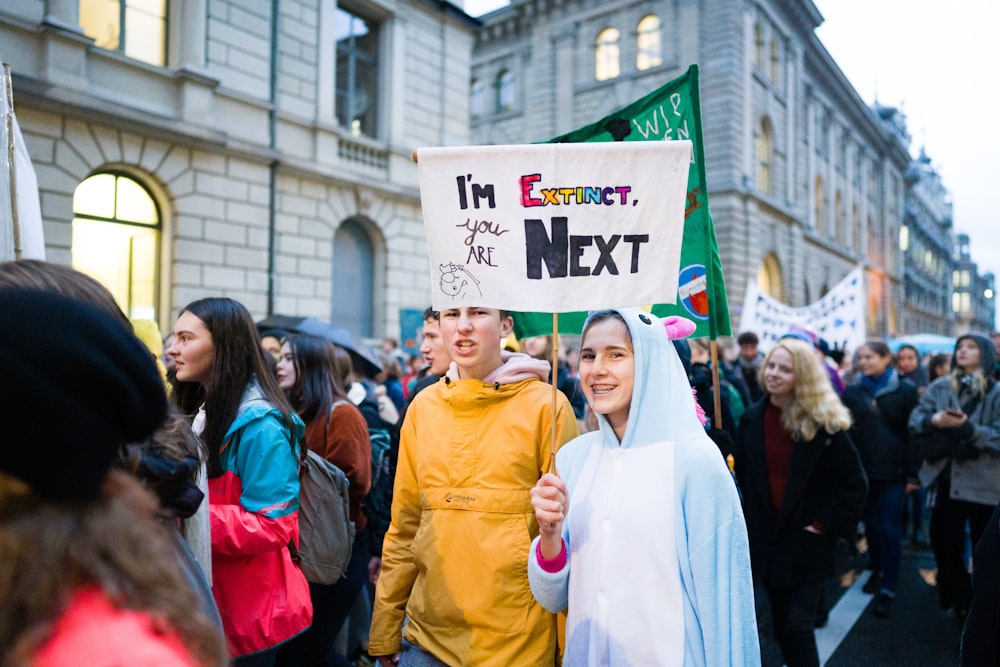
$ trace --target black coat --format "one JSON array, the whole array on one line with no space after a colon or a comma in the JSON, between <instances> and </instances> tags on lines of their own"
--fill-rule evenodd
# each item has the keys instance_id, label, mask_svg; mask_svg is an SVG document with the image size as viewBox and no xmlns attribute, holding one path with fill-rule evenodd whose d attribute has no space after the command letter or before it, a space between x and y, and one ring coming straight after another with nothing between
<instances>
[{"instance_id":1,"label":"black coat","mask_svg":"<svg viewBox=\"0 0 1000 667\"><path fill-rule=\"evenodd\" d=\"M998 505L975 548L974 560L975 566L972 578L972 600L964 626L961 647L961 666L966 667L1000 666L1000 524L1000 505Z\"/></svg>"},{"instance_id":2,"label":"black coat","mask_svg":"<svg viewBox=\"0 0 1000 667\"><path fill-rule=\"evenodd\" d=\"M908 418L920 399L917 387L907 380L893 380L873 397L861 382L847 386L842 396L842 401L852 413L853 423L849 433L858 451L869 479L892 482L918 481L917 474L921 464L920 453L915 442L911 442L908 427Z\"/></svg>"},{"instance_id":3,"label":"black coat","mask_svg":"<svg viewBox=\"0 0 1000 667\"><path fill-rule=\"evenodd\" d=\"M765 397L747 410L740 423L734 448L735 474L741 487L754 576L775 587L787 586L828 576L834 572L836 537L853 538L867 498L868 483L857 452L846 432L828 433L822 430L809 442L796 442L792 454L785 496L777 512L772 507L764 444L764 406L769 399ZM819 536L804 529L815 521L821 524L826 531Z\"/></svg>"}]
</instances>

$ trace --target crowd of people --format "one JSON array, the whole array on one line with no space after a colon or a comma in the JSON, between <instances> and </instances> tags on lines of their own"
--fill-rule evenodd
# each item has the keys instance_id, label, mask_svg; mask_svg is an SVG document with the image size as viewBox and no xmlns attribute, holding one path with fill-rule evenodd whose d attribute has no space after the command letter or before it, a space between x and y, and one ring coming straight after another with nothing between
<instances>
[{"instance_id":1,"label":"crowd of people","mask_svg":"<svg viewBox=\"0 0 1000 667\"><path fill-rule=\"evenodd\" d=\"M165 338L151 322L129 320L101 284L67 267L29 260L0 264L0 310L17 314L0 327L0 404L10 443L0 450L0 667L122 664L274 666L759 665L766 630L790 667L819 665L815 628L824 608L823 585L835 571L838 543L867 543L867 591L880 618L893 615L905 540L933 549L940 602L963 625L963 665L997 664L1000 649L1000 453L999 335L962 334L951 354L922 359L916 349L872 339L845 356L806 328L793 328L764 353L752 331L739 334L732 355L720 354L682 318L661 319L637 307L592 312L567 353L553 360L553 336L513 340L511 313L484 306L425 311L418 355L408 356L386 339L376 372L366 372L348 350L324 338L293 331L260 330L242 303L212 296L185 305ZM308 580L299 564L300 470L308 450L342 470L349 484L350 561L334 583Z\"/></svg>"}]
</instances>

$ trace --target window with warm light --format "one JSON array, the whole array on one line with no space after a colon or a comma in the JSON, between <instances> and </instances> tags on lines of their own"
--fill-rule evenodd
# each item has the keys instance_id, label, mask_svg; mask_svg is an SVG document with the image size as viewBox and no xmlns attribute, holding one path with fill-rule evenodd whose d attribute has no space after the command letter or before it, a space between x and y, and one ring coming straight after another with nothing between
<instances>
[{"instance_id":1,"label":"window with warm light","mask_svg":"<svg viewBox=\"0 0 1000 667\"><path fill-rule=\"evenodd\" d=\"M338 122L354 136L378 137L378 66L379 24L338 7L335 11L334 25L336 41L335 103Z\"/></svg>"},{"instance_id":2,"label":"window with warm light","mask_svg":"<svg viewBox=\"0 0 1000 667\"><path fill-rule=\"evenodd\" d=\"M910 245L909 226L904 224L900 227L899 236L899 248L901 252L906 253L909 249Z\"/></svg>"},{"instance_id":3,"label":"window with warm light","mask_svg":"<svg viewBox=\"0 0 1000 667\"><path fill-rule=\"evenodd\" d=\"M773 156L773 128L770 118L766 115L761 118L756 137L757 171L756 177L758 190L766 194L773 194L771 171Z\"/></svg>"},{"instance_id":4,"label":"window with warm light","mask_svg":"<svg viewBox=\"0 0 1000 667\"><path fill-rule=\"evenodd\" d=\"M773 253L769 253L765 258L758 270L756 282L759 289L766 294L780 301L783 297L783 283L780 263Z\"/></svg>"},{"instance_id":5,"label":"window with warm light","mask_svg":"<svg viewBox=\"0 0 1000 667\"><path fill-rule=\"evenodd\" d=\"M815 226L818 234L825 234L826 230L826 206L823 180L821 176L816 176L815 183Z\"/></svg>"},{"instance_id":6,"label":"window with warm light","mask_svg":"<svg viewBox=\"0 0 1000 667\"><path fill-rule=\"evenodd\" d=\"M620 35L619 31L613 28L606 28L599 33L596 41L595 62L595 75L598 82L618 77L620 73L620 52L619 41Z\"/></svg>"},{"instance_id":7,"label":"window with warm light","mask_svg":"<svg viewBox=\"0 0 1000 667\"><path fill-rule=\"evenodd\" d=\"M123 174L103 173L86 178L76 189L73 200L72 245L72 265L103 283L112 293L126 314L132 318L157 319L160 224L160 212L150 193L137 181Z\"/></svg>"},{"instance_id":8,"label":"window with warm light","mask_svg":"<svg viewBox=\"0 0 1000 667\"><path fill-rule=\"evenodd\" d=\"M636 68L641 71L662 65L662 34L660 17L653 15L648 15L640 20L637 27L637 53Z\"/></svg>"},{"instance_id":9,"label":"window with warm light","mask_svg":"<svg viewBox=\"0 0 1000 667\"><path fill-rule=\"evenodd\" d=\"M166 41L167 13L166 0L79 0L79 22L86 36L94 39L97 47L108 50L118 51L131 58L157 66L164 66L166 59Z\"/></svg>"}]
</instances>

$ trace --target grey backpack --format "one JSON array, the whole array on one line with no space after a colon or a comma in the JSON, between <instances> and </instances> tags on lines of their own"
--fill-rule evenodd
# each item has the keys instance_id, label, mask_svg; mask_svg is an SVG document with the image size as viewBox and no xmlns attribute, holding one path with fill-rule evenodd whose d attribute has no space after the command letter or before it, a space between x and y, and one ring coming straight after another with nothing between
<instances>
[{"instance_id":1,"label":"grey backpack","mask_svg":"<svg viewBox=\"0 0 1000 667\"><path fill-rule=\"evenodd\" d=\"M299 505L299 525L300 539L298 548L291 553L309 582L320 584L335 584L343 575L349 563L355 534L355 523L350 519L349 482L344 472L335 465L310 450L306 450L299 467L300 490ZM331 406L331 412L342 401L338 401Z\"/></svg>"}]
</instances>

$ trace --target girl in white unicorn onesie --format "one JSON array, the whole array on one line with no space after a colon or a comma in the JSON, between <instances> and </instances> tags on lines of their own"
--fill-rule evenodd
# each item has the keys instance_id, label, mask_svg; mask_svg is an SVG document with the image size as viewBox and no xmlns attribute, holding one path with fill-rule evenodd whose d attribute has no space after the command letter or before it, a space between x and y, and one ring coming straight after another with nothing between
<instances>
[{"instance_id":1,"label":"girl in white unicorn onesie","mask_svg":"<svg viewBox=\"0 0 1000 667\"><path fill-rule=\"evenodd\" d=\"M583 389L600 425L599 430L578 437L561 448L556 456L558 475L545 474L530 494L541 532L529 551L528 574L532 592L541 605L554 613L568 608L565 665L656 666L699 666L760 665L747 532L737 490L725 462L699 420L687 376L670 338L689 336L695 325L682 317L662 320L637 308L593 312L584 324L579 374Z\"/></svg>"}]
</instances>

